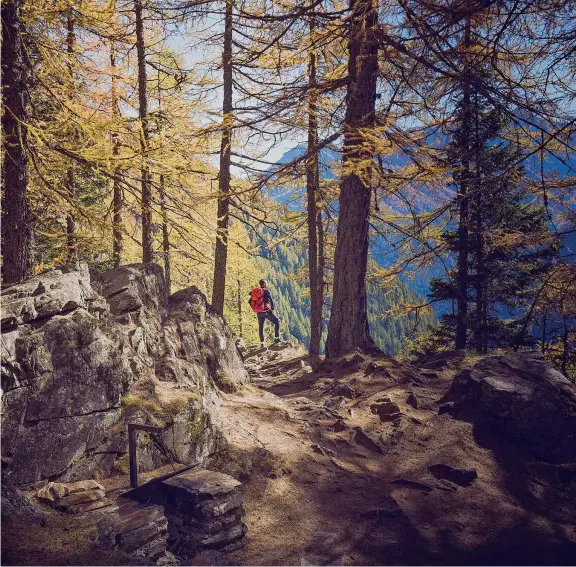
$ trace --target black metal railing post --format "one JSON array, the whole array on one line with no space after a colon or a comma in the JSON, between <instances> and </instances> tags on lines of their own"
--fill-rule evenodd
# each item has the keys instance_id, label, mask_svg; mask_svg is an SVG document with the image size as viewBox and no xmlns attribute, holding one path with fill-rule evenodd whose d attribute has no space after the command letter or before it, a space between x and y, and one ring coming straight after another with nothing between
<instances>
[{"instance_id":1,"label":"black metal railing post","mask_svg":"<svg viewBox=\"0 0 576 567\"><path fill-rule=\"evenodd\" d=\"M136 449L137 451L136 434L139 429L140 430L152 433L157 433L162 431L162 428L160 427L137 423L128 423L128 434L129 456L130 478L130 484L132 488L138 487L138 477L137 462Z\"/></svg>"}]
</instances>

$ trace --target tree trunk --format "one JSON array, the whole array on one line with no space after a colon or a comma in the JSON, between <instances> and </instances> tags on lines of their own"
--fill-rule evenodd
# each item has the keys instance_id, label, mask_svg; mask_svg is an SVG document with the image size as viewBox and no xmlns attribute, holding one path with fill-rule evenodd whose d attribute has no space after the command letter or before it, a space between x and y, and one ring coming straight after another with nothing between
<instances>
[{"instance_id":1,"label":"tree trunk","mask_svg":"<svg viewBox=\"0 0 576 567\"><path fill-rule=\"evenodd\" d=\"M242 298L241 281L239 278L237 281L238 286L237 287L237 304L239 320L239 333L240 337L243 337L243 319L242 302Z\"/></svg>"},{"instance_id":2,"label":"tree trunk","mask_svg":"<svg viewBox=\"0 0 576 567\"><path fill-rule=\"evenodd\" d=\"M344 127L343 175L340 188L338 229L334 265L334 283L331 316L329 321L326 353L327 357L337 357L357 348L367 351L374 350L375 346L370 336L368 325L366 279L368 252L368 236L371 192L370 181L374 153L366 142L360 129L373 127L375 123L375 110L378 64L378 42L376 36L378 21L378 9L377 0L350 0L351 12L349 34L349 79L346 100L347 104Z\"/></svg>"},{"instance_id":3,"label":"tree trunk","mask_svg":"<svg viewBox=\"0 0 576 567\"><path fill-rule=\"evenodd\" d=\"M306 163L307 209L308 243L309 276L310 290L310 338L309 355L319 357L322 331L322 293L320 287L318 253L318 218L319 212L317 203L319 186L319 157L317 152L308 155ZM318 96L316 89L317 83L316 60L316 54L312 46L309 57L308 74L308 153L318 144L317 102ZM315 26L314 18L310 21L310 37L312 38Z\"/></svg>"},{"instance_id":4,"label":"tree trunk","mask_svg":"<svg viewBox=\"0 0 576 567\"><path fill-rule=\"evenodd\" d=\"M4 284L18 283L30 276L32 271L32 221L27 199L27 125L28 69L24 53L23 26L21 19L22 0L5 0L2 4L2 45L1 52L3 117L2 115L3 150L2 185L3 189L1 235L2 239L2 280Z\"/></svg>"},{"instance_id":5,"label":"tree trunk","mask_svg":"<svg viewBox=\"0 0 576 567\"><path fill-rule=\"evenodd\" d=\"M321 317L323 317L324 298L325 288L325 281L324 272L326 264L325 255L325 236L323 219L322 206L319 206L317 210L317 224L318 246L318 285L321 308ZM322 199L322 194L319 192L319 199Z\"/></svg>"},{"instance_id":6,"label":"tree trunk","mask_svg":"<svg viewBox=\"0 0 576 567\"><path fill-rule=\"evenodd\" d=\"M165 278L166 288L169 296L171 292L171 273L170 252L170 248L168 228L168 218L165 199L166 199L165 190L165 182L164 177L161 173L160 178L160 202L162 218L163 248L163 258Z\"/></svg>"},{"instance_id":7,"label":"tree trunk","mask_svg":"<svg viewBox=\"0 0 576 567\"><path fill-rule=\"evenodd\" d=\"M461 127L463 132L462 153L462 169L460 181L458 185L459 217L458 231L457 288L458 293L455 338L455 348L460 349L466 348L468 324L468 279L469 229L468 225L469 208L468 184L470 177L470 146L469 137L471 122L470 109L471 111L469 64L471 37L470 16L468 16L465 25L464 47L465 51L465 67L463 77L463 118Z\"/></svg>"},{"instance_id":8,"label":"tree trunk","mask_svg":"<svg viewBox=\"0 0 576 567\"><path fill-rule=\"evenodd\" d=\"M66 183L69 199L69 208L66 216L67 242L67 262L73 263L78 261L78 249L76 219L74 210L76 198L76 185L73 162L67 167ZM68 57L68 65L72 89L74 84L74 70L73 59L75 51L75 41L76 39L74 27L74 17L72 11L72 7L69 7L66 13L67 34L66 41Z\"/></svg>"},{"instance_id":9,"label":"tree trunk","mask_svg":"<svg viewBox=\"0 0 576 567\"><path fill-rule=\"evenodd\" d=\"M136 41L138 65L139 118L141 126L141 133L140 140L142 155L144 162L141 172L141 198L142 220L142 244L143 262L152 262L154 258L152 230L152 188L149 168L145 163L147 158L146 153L149 143L149 130L147 96L147 75L145 55L144 29L142 0L134 0L134 5L136 25Z\"/></svg>"},{"instance_id":10,"label":"tree trunk","mask_svg":"<svg viewBox=\"0 0 576 567\"><path fill-rule=\"evenodd\" d=\"M476 282L475 280L476 306L474 328L474 341L477 352L481 354L487 352L488 345L487 328L487 311L486 282L484 262L484 245L481 204L483 200L479 190L475 197L475 224L476 236L475 240Z\"/></svg>"},{"instance_id":11,"label":"tree trunk","mask_svg":"<svg viewBox=\"0 0 576 567\"><path fill-rule=\"evenodd\" d=\"M563 316L563 327L564 331L562 340L563 346L561 367L561 371L564 376L567 376L567 366L569 350L569 341L568 343L569 333L568 320L566 316Z\"/></svg>"},{"instance_id":12,"label":"tree trunk","mask_svg":"<svg viewBox=\"0 0 576 567\"><path fill-rule=\"evenodd\" d=\"M475 253L476 275L475 283L476 305L474 328L474 340L476 351L481 354L487 351L486 307L487 301L485 294L484 240L483 227L483 216L482 173L480 163L480 155L483 149L481 146L479 128L479 116L480 110L478 102L478 93L474 92L474 112L475 132L474 155L476 179L474 187L475 245Z\"/></svg>"},{"instance_id":13,"label":"tree trunk","mask_svg":"<svg viewBox=\"0 0 576 567\"><path fill-rule=\"evenodd\" d=\"M122 232L123 226L122 222L123 194L120 182L121 168L116 165L113 170L113 222L112 226L113 246L113 258L115 267L120 267L123 248L123 239ZM112 114L116 122L119 123L120 115L119 101L117 87L115 49L114 42L111 42L110 57L112 76L112 87L111 91L112 105ZM120 149L120 140L117 132L112 132L112 153L114 161L118 157Z\"/></svg>"},{"instance_id":14,"label":"tree trunk","mask_svg":"<svg viewBox=\"0 0 576 567\"><path fill-rule=\"evenodd\" d=\"M171 273L170 250L169 234L168 227L169 223L168 214L166 206L166 201L165 178L163 174L159 175L159 192L162 223L162 244L165 281L168 296L171 292ZM163 137L162 110L163 110L162 101L161 78L160 71L158 71L157 91L159 120L158 121L158 129L161 141L161 147L163 147Z\"/></svg>"},{"instance_id":15,"label":"tree trunk","mask_svg":"<svg viewBox=\"0 0 576 567\"><path fill-rule=\"evenodd\" d=\"M230 196L230 176L232 131L233 121L232 90L233 75L232 70L232 0L226 0L223 57L223 114L219 178L217 220L217 232L213 283L212 306L218 313L223 314L226 282Z\"/></svg>"},{"instance_id":16,"label":"tree trunk","mask_svg":"<svg viewBox=\"0 0 576 567\"><path fill-rule=\"evenodd\" d=\"M66 186L70 201L69 205L70 209L66 215L67 247L67 262L72 263L77 262L78 258L77 249L77 239L76 218L73 209L76 197L76 186L73 166L67 167Z\"/></svg>"}]
</instances>

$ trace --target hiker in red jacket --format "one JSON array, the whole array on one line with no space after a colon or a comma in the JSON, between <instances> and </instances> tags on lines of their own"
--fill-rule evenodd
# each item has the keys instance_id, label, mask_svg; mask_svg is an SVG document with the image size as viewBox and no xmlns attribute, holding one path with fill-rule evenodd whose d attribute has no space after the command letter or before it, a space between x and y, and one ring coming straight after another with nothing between
<instances>
[{"instance_id":1,"label":"hiker in red jacket","mask_svg":"<svg viewBox=\"0 0 576 567\"><path fill-rule=\"evenodd\" d=\"M280 320L274 313L274 302L269 289L268 290L266 280L263 279L259 281L260 287L253 289L250 293L250 298L249 303L253 311L257 313L259 328L259 335L262 347L266 346L264 342L264 324L266 320L271 321L274 325L275 338L274 343L281 343L280 334Z\"/></svg>"}]
</instances>

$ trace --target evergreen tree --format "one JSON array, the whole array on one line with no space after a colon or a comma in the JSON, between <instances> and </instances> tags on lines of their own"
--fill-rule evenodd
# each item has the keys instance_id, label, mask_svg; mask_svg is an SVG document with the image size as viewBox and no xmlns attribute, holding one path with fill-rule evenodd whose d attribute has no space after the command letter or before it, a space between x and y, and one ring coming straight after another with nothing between
<instances>
[{"instance_id":1,"label":"evergreen tree","mask_svg":"<svg viewBox=\"0 0 576 567\"><path fill-rule=\"evenodd\" d=\"M467 228L464 240L460 229L445 230L443 237L449 250L456 255L466 254L465 262L458 261L458 270L451 271L445 279L432 279L430 298L434 301L459 301L461 280L466 281L466 341L471 334L471 343L477 352L484 353L495 346L510 346L523 320L523 304L541 275L548 270L556 248L544 245L548 232L543 210L531 203L522 165L523 154L516 144L505 141L505 123L501 112L491 106L490 102L479 91L473 91L469 96L465 94L459 103L456 123L448 149L448 160L454 171L455 184L461 183L463 140L469 147L466 151L467 220ZM453 335L458 348L458 314L444 314L441 327L436 332L437 339ZM462 264L467 267L463 279L460 271ZM456 200L456 205L462 197L461 191Z\"/></svg>"}]
</instances>

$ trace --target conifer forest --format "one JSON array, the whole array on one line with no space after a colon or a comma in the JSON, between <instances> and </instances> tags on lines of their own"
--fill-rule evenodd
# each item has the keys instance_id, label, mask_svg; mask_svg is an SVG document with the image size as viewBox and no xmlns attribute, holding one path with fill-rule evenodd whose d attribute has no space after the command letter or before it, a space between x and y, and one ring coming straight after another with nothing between
<instances>
[{"instance_id":1,"label":"conifer forest","mask_svg":"<svg viewBox=\"0 0 576 567\"><path fill-rule=\"evenodd\" d=\"M244 483L246 520L237 515L207 543L173 532L168 494L163 502L168 526L161 564L532 564L569 564L576 559L576 475L576 17L575 0L2 0L1 77L2 109L1 279L2 287L2 466L3 504L23 497L45 521L43 530L62 530L62 511L83 505L69 483L104 482L85 491L117 496L107 479L128 477L127 423L167 429L159 449L140 431L138 470L147 474L169 464L198 465ZM432 443L431 439L469 439L475 455L489 446L479 431L443 429L411 437L412 428L428 426L427 410L465 429L490 405L492 417L517 441L539 426L529 450L547 466L563 467L545 501L536 488L506 488L496 500L531 498L510 504L565 527L558 547L523 532L520 555L505 543L461 544L440 545L410 516L407 492L463 498L510 463L481 457L467 468L458 458L422 465L433 481L407 475L411 443ZM256 390L279 397L287 415L308 416L301 431L317 463L335 461L341 475L353 475L343 492L327 486L337 508L357 507L359 474L396 482L401 495L384 488L423 539L411 549L400 521L394 536L342 535L336 527L312 528L306 544L286 541L278 522L255 515L265 498L246 479L265 474L267 482L301 487L298 466L313 476L295 445L273 450L292 422L268 421L269 433L249 449L248 424L274 412ZM3 536L7 564L157 564L150 541L131 544L114 523L115 544L104 552L73 550L65 557L18 547L10 530ZM250 295L265 279L281 329L278 338L270 321L264 322L264 340ZM344 460L339 435L368 452L364 465ZM370 464L395 453L400 467L393 478ZM445 471L472 469L479 479L467 489ZM526 476L546 484L542 471L526 456ZM472 511L472 501L496 506L485 492L457 508ZM376 392L368 377L385 375L389 381ZM65 450L59 457L47 446L54 437ZM513 386L494 385L489 376L505 376ZM551 381L544 396L539 375ZM365 424L379 417L377 433ZM218 418L210 405L219 399Z\"/></svg>"}]
</instances>

